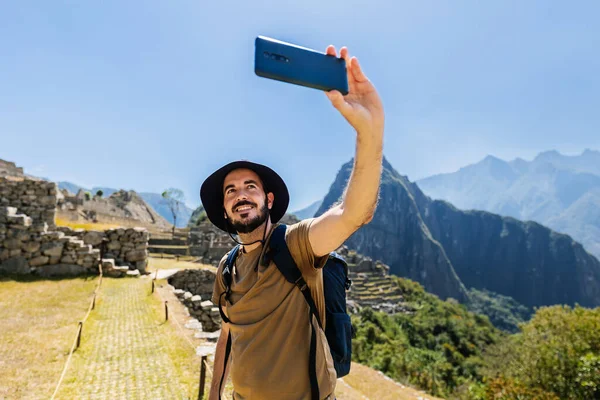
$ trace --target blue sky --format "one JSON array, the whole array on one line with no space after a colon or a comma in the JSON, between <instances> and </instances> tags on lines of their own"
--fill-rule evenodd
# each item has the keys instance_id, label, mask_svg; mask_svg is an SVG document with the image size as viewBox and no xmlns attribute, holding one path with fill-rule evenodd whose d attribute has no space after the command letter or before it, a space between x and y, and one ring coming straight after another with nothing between
<instances>
[{"instance_id":1,"label":"blue sky","mask_svg":"<svg viewBox=\"0 0 600 400\"><path fill-rule=\"evenodd\" d=\"M199 205L198 186L211 171L234 159L248 159L271 165L289 184L292 211L324 196L342 163L354 156L355 134L321 92L256 77L253 70L254 38L261 34L323 51L328 44L349 47L379 91L386 109L385 155L399 172L414 180L440 172L450 172L492 154L504 159L531 158L540 151L555 149L567 154L578 154L585 148L600 149L600 34L598 2L520 1L474 2L426 1L303 1L299 2L101 1L0 1L0 158L18 163L29 173L88 186L105 186L159 192L168 187L183 188L189 205Z\"/></svg>"}]
</instances>

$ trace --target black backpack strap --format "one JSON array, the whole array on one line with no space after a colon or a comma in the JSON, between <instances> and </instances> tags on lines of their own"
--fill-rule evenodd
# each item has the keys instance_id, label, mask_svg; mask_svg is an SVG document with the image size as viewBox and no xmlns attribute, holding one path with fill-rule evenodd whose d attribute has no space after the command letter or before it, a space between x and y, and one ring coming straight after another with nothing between
<instances>
[{"instance_id":1,"label":"black backpack strap","mask_svg":"<svg viewBox=\"0 0 600 400\"><path fill-rule=\"evenodd\" d=\"M289 250L285 241L285 237L286 225L280 225L275 228L272 234L269 244L269 257L272 259L279 270L284 276L288 282L295 284L300 290L304 296L308 304L311 311L315 316L320 327L322 328L320 317L310 292L309 288L295 262Z\"/></svg>"},{"instance_id":2,"label":"black backpack strap","mask_svg":"<svg viewBox=\"0 0 600 400\"><path fill-rule=\"evenodd\" d=\"M219 387L219 400L221 399L221 393L224 379L228 361L231 351L231 331L229 331L228 336L226 347L225 356L223 367L223 371L220 382Z\"/></svg>"},{"instance_id":3,"label":"black backpack strap","mask_svg":"<svg viewBox=\"0 0 600 400\"><path fill-rule=\"evenodd\" d=\"M218 305L220 314L223 321L227 323L232 322L227 318L222 310L222 298L224 294L227 301L231 293L232 273L233 266L239 250L240 245L236 245L229 253L225 262L222 272L223 281L225 285L225 290L219 297L219 303Z\"/></svg>"},{"instance_id":4,"label":"black backpack strap","mask_svg":"<svg viewBox=\"0 0 600 400\"><path fill-rule=\"evenodd\" d=\"M316 374L316 331L313 322L312 315L314 315L320 328L322 329L321 321L317 310L309 289L288 248L285 240L286 224L281 224L275 228L271 236L269 244L269 257L272 259L279 270L288 282L295 284L300 290L304 296L307 303L308 303L310 312L309 319L311 326L311 339L309 357L309 377L311 385L311 394L312 400L320 400L318 382Z\"/></svg>"},{"instance_id":5,"label":"black backpack strap","mask_svg":"<svg viewBox=\"0 0 600 400\"><path fill-rule=\"evenodd\" d=\"M231 293L232 271L240 246L241 245L236 245L229 253L225 262L222 272L223 281L226 289L219 297L219 305L218 305L222 320L227 323L231 323L231 322L224 313L222 309L222 297L224 294L227 301ZM219 387L219 400L221 399L221 393L226 370L231 351L232 344L231 331L229 331L227 340L222 374Z\"/></svg>"}]
</instances>

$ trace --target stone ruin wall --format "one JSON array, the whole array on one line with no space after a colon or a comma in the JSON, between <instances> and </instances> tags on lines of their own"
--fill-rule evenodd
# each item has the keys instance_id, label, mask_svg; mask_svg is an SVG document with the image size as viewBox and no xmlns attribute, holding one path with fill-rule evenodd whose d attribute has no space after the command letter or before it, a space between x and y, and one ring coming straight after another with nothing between
<instances>
[{"instance_id":1,"label":"stone ruin wall","mask_svg":"<svg viewBox=\"0 0 600 400\"><path fill-rule=\"evenodd\" d=\"M114 264L118 266L128 266L130 270L139 270L142 274L146 272L148 257L148 251L149 233L147 229L143 228L120 228L110 229L103 231L97 231L78 229L72 229L68 227L58 227L57 230L62 232L69 236L73 236L99 250L102 259L114 259Z\"/></svg>"},{"instance_id":2,"label":"stone ruin wall","mask_svg":"<svg viewBox=\"0 0 600 400\"><path fill-rule=\"evenodd\" d=\"M202 330L206 332L214 332L220 329L221 319L218 309L211 301L213 287L216 275L214 271L198 269L192 269L179 271L167 279L168 283L175 288L174 293L187 308L191 316L195 317L202 325Z\"/></svg>"},{"instance_id":3,"label":"stone ruin wall","mask_svg":"<svg viewBox=\"0 0 600 400\"><path fill-rule=\"evenodd\" d=\"M12 207L16 208L19 214L24 214L31 218L34 223L46 223L49 229L55 228L55 220L58 189L56 183L42 180L37 180L26 178L17 178L0 176L0 207Z\"/></svg>"},{"instance_id":4,"label":"stone ruin wall","mask_svg":"<svg viewBox=\"0 0 600 400\"><path fill-rule=\"evenodd\" d=\"M0 159L0 176L14 176L21 177L25 174L22 167L17 167L15 163L14 162L10 162L3 160Z\"/></svg>"},{"instance_id":5,"label":"stone ruin wall","mask_svg":"<svg viewBox=\"0 0 600 400\"><path fill-rule=\"evenodd\" d=\"M112 258L122 268L112 276L121 276L125 274L125 269L136 270L145 274L148 254L147 250L149 234L145 228L115 229L104 231L87 231L55 226L55 218L58 192L56 183L42 180L0 176L0 273L15 274L31 274L43 276L98 274L101 258ZM114 263L108 262L109 269Z\"/></svg>"},{"instance_id":6,"label":"stone ruin wall","mask_svg":"<svg viewBox=\"0 0 600 400\"><path fill-rule=\"evenodd\" d=\"M233 248L235 244L227 234L215 227L209 222L205 221L197 226L191 228L188 237L188 243L191 256L200 257L200 262L217 266L223 255Z\"/></svg>"}]
</instances>

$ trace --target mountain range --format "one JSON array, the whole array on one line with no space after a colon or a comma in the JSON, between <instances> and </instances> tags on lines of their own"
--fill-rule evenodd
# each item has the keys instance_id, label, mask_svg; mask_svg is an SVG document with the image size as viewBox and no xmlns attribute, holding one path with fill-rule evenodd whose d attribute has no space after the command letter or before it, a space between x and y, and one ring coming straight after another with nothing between
<instances>
[{"instance_id":1,"label":"mountain range","mask_svg":"<svg viewBox=\"0 0 600 400\"><path fill-rule=\"evenodd\" d=\"M530 307L554 304L579 304L585 306L600 306L600 262L569 236L558 233L535 222L526 222L484 211L463 211L442 200L434 200L424 194L417 185L398 173L384 157L379 203L373 220L353 234L345 243L350 248L389 265L391 273L417 281L429 291L444 299L450 297L462 302L469 302L469 290L473 288L511 297L521 304ZM352 160L342 166L315 216L320 215L341 198L353 166Z\"/></svg>"},{"instance_id":2,"label":"mountain range","mask_svg":"<svg viewBox=\"0 0 600 400\"><path fill-rule=\"evenodd\" d=\"M519 158L508 162L492 156L488 156L480 162L462 168L456 172L436 175L416 181L418 185L429 197L448 201L460 209L479 209L523 220L531 220L547 226L559 232L567 234L583 244L587 251L600 259L600 152L587 149L578 155L569 156L553 151L542 152L530 162Z\"/></svg>"},{"instance_id":3,"label":"mountain range","mask_svg":"<svg viewBox=\"0 0 600 400\"><path fill-rule=\"evenodd\" d=\"M317 211L323 200L319 200L314 202L308 206L300 210L294 211L290 213L294 215L301 220L304 219L312 217Z\"/></svg>"},{"instance_id":4,"label":"mountain range","mask_svg":"<svg viewBox=\"0 0 600 400\"><path fill-rule=\"evenodd\" d=\"M160 215L172 224L173 218L171 211L167 205L164 202L161 194L149 192L142 192L137 194ZM65 189L74 194L75 194L80 190L88 191L93 195L100 189L103 193L103 197L109 196L119 190L117 189L106 187L94 187L91 189L87 189L73 183L64 181L59 181L58 184L59 189ZM177 216L177 222L176 227L181 228L186 227L194 210L182 203L181 202Z\"/></svg>"}]
</instances>

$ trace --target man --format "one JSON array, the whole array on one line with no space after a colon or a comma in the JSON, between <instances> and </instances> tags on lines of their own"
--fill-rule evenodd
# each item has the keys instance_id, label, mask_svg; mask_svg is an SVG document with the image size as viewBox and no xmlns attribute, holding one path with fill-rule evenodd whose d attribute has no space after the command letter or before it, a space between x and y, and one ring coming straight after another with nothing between
<instances>
[{"instance_id":1,"label":"man","mask_svg":"<svg viewBox=\"0 0 600 400\"><path fill-rule=\"evenodd\" d=\"M222 272L227 255L219 263L212 299L221 308L229 322L223 322L216 350L210 399L219 399L227 376L231 372L234 400L262 399L311 400L311 387L308 369L311 332L308 307L305 299L296 286L287 281L272 262L262 262L273 229L286 211L289 199L287 188L281 177L268 167L246 161L236 161L222 167L206 179L201 188L201 199L208 217L212 223L229 234L237 233L242 243L233 267L230 292L226 293ZM356 57L350 58L347 47L342 47L339 55L346 60L349 92L345 97L338 90L326 93L332 104L356 131L356 151L352 173L342 201L317 218L310 218L287 227L285 239L291 254L309 287L321 320L326 326L322 269L330 252L335 250L354 232L373 218L378 198L381 171L384 122L383 106L375 88L363 73ZM336 374L323 330L317 329L316 374L320 399L335 399ZM225 347L231 333L231 356L225 361ZM336 49L330 45L325 52L337 57Z\"/></svg>"}]
</instances>

